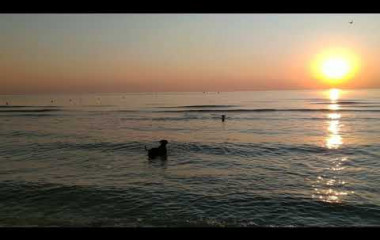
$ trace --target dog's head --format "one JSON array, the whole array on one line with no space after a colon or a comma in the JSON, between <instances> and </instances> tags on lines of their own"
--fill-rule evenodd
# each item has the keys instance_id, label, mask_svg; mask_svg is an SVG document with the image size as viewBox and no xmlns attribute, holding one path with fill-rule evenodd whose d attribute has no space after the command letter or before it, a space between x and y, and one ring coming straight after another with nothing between
<instances>
[{"instance_id":1,"label":"dog's head","mask_svg":"<svg viewBox=\"0 0 380 240\"><path fill-rule=\"evenodd\" d=\"M168 144L168 141L167 140L161 140L158 142L162 145L164 145Z\"/></svg>"}]
</instances>

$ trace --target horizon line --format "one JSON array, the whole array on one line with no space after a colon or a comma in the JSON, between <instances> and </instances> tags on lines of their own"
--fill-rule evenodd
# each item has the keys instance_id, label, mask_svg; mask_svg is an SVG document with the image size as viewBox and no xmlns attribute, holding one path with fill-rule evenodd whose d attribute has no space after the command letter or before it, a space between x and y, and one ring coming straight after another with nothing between
<instances>
[{"instance_id":1,"label":"horizon line","mask_svg":"<svg viewBox=\"0 0 380 240\"><path fill-rule=\"evenodd\" d=\"M226 93L235 92L252 92L275 91L302 91L325 90L331 89L350 90L371 90L380 89L380 87L353 88L325 87L327 88L308 88L276 89L265 89L233 90L225 91L219 90L215 90L193 91L183 91L185 90L179 91L140 91L126 92L128 91L122 92L117 91L113 92L112 91L102 92L96 92L98 91L90 92L74 92L70 93L66 92L39 93L20 93L4 94L0 93L0 96L24 95L67 95L74 94L72 95L83 94L144 94L151 93L149 94L166 93L215 93L222 92Z\"/></svg>"}]
</instances>

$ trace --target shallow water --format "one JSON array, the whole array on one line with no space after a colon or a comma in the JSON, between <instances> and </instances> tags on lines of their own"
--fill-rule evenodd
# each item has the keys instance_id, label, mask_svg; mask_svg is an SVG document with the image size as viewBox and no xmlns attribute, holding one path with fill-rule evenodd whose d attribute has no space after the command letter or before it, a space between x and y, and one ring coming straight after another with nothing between
<instances>
[{"instance_id":1,"label":"shallow water","mask_svg":"<svg viewBox=\"0 0 380 240\"><path fill-rule=\"evenodd\" d=\"M94 94L78 95L0 96L0 226L136 226L171 227L188 226L380 226L380 163L380 90L348 90L326 91L279 91L191 93ZM148 161L144 147L156 147L160 139L168 140L168 160ZM226 115L226 122L221 121L221 114Z\"/></svg>"}]
</instances>

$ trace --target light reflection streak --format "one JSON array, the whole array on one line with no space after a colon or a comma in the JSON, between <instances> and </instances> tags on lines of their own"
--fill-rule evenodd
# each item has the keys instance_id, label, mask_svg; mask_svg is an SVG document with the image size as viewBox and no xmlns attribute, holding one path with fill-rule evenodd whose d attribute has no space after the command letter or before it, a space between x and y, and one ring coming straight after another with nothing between
<instances>
[{"instance_id":1,"label":"light reflection streak","mask_svg":"<svg viewBox=\"0 0 380 240\"><path fill-rule=\"evenodd\" d=\"M348 195L348 192L341 189L346 183L345 181L337 179L337 175L345 168L341 166L344 161L347 161L347 157L342 158L338 158L333 161L333 165L328 168L330 170L326 176L318 176L313 186L314 190L314 194L312 194L312 198L318 199L320 201L330 203L342 203L342 196ZM328 134L326 138L325 143L326 148L334 150L339 148L343 144L343 140L340 133L341 123L340 125L341 114L337 112L327 114L328 123L327 132ZM329 93L330 104L328 107L329 109L334 111L339 110L339 105L338 103L340 90L336 89L331 89ZM334 154L333 152L330 154Z\"/></svg>"},{"instance_id":2,"label":"light reflection streak","mask_svg":"<svg viewBox=\"0 0 380 240\"><path fill-rule=\"evenodd\" d=\"M340 121L341 115L338 113L331 113L327 114L327 119L330 119L329 123L328 132L331 134L327 137L326 142L326 147L329 149L338 149L343 143L342 139L339 133L340 127ZM338 89L331 89L329 93L330 93L329 96L331 104L328 106L330 110L339 110L339 106L337 103L339 96L340 90Z\"/></svg>"},{"instance_id":3,"label":"light reflection streak","mask_svg":"<svg viewBox=\"0 0 380 240\"><path fill-rule=\"evenodd\" d=\"M339 134L340 128L340 123L339 118L340 120L340 114L334 113L333 114L329 114L326 116L330 119L328 129L327 129L329 133L328 137L326 139L326 147L329 149L338 149L343 143L341 135Z\"/></svg>"},{"instance_id":4,"label":"light reflection streak","mask_svg":"<svg viewBox=\"0 0 380 240\"><path fill-rule=\"evenodd\" d=\"M329 94L329 96L331 103L336 103L339 98L340 92L340 90L338 89L330 89Z\"/></svg>"},{"instance_id":5,"label":"light reflection streak","mask_svg":"<svg viewBox=\"0 0 380 240\"><path fill-rule=\"evenodd\" d=\"M329 104L328 106L329 110L339 110L339 105L337 104Z\"/></svg>"}]
</instances>

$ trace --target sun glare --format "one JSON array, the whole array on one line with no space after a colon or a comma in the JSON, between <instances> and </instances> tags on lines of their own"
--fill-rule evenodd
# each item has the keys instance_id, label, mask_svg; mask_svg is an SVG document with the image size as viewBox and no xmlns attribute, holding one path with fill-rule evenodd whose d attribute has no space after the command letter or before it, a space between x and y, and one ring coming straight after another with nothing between
<instances>
[{"instance_id":1,"label":"sun glare","mask_svg":"<svg viewBox=\"0 0 380 240\"><path fill-rule=\"evenodd\" d=\"M352 78L357 72L359 67L359 63L356 56L351 52L346 49L330 49L320 53L316 57L313 61L311 65L312 76L324 82L331 86L335 86L348 80Z\"/></svg>"},{"instance_id":2,"label":"sun glare","mask_svg":"<svg viewBox=\"0 0 380 240\"><path fill-rule=\"evenodd\" d=\"M327 59L326 61L322 63L321 69L323 73L327 78L334 79L338 80L342 78L349 72L350 68L349 64L348 63L345 59L339 58L330 58L332 59Z\"/></svg>"}]
</instances>

